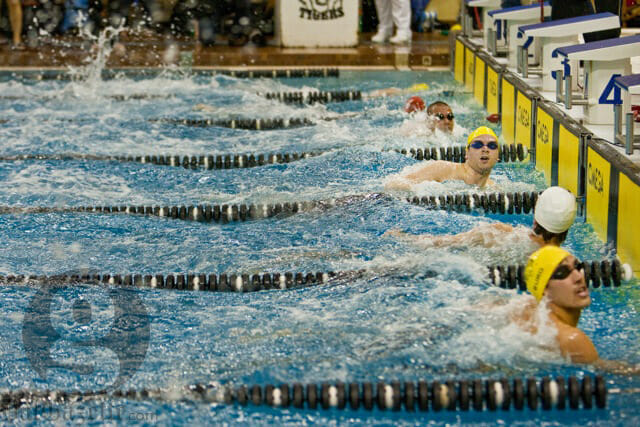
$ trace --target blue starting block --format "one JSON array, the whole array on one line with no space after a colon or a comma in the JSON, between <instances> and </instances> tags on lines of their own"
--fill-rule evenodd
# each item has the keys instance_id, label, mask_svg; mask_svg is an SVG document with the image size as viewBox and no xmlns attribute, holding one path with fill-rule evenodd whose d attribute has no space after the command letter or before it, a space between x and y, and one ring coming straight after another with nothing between
<instances>
[{"instance_id":1,"label":"blue starting block","mask_svg":"<svg viewBox=\"0 0 640 427\"><path fill-rule=\"evenodd\" d=\"M467 5L470 7L475 7L483 9L482 10L483 39L485 46L483 47L487 48L486 42L487 40L489 26L489 21L488 12L495 9L499 9L501 4L501 0L466 0ZM473 27L472 22L474 17L467 17L467 22L465 28L469 31ZM465 32L470 37L470 31L469 33Z\"/></svg>"},{"instance_id":2,"label":"blue starting block","mask_svg":"<svg viewBox=\"0 0 640 427\"><path fill-rule=\"evenodd\" d=\"M615 87L622 93L622 97L617 99L613 105L614 109L614 136L613 141L615 145L624 145L626 154L632 155L634 151L635 146L634 133L634 117L633 112L629 112L630 99L632 95L640 95L640 74L634 74L625 76L615 77L613 81ZM625 134L622 133L622 120L623 108L625 112Z\"/></svg>"},{"instance_id":3,"label":"blue starting block","mask_svg":"<svg viewBox=\"0 0 640 427\"><path fill-rule=\"evenodd\" d=\"M621 95L620 88L615 85L614 78L631 74L631 62L629 58L640 55L640 35L630 36L604 40L583 44L562 47L553 51L552 56L560 58L563 67L561 71L556 72L556 96L557 102L564 102L565 108L571 109L573 100L571 89L572 72L577 75L577 67L572 67L570 61L584 61L583 98L582 104L585 105L585 119L588 124L614 124L608 105L621 103ZM562 91L561 80L564 80L564 95Z\"/></svg>"},{"instance_id":4,"label":"blue starting block","mask_svg":"<svg viewBox=\"0 0 640 427\"><path fill-rule=\"evenodd\" d=\"M523 59L528 58L530 49L540 50L540 73L542 77L542 91L553 91L556 85L553 72L561 68L560 61L552 56L553 51L560 47L578 44L580 34L587 32L620 28L620 21L618 16L608 12L572 18L550 21L536 24L520 26L518 32L518 38L524 42L519 46L518 63L518 70L526 79L530 71L528 62ZM539 46L534 46L534 40L539 41ZM575 81L573 90L577 88L577 81ZM571 64L573 68L577 64Z\"/></svg>"},{"instance_id":5,"label":"blue starting block","mask_svg":"<svg viewBox=\"0 0 640 427\"><path fill-rule=\"evenodd\" d=\"M490 11L488 14L491 21L491 29L488 42L490 51L495 55L498 49L497 44L498 39L504 40L507 47L508 66L513 67L517 66L518 45L519 41L517 34L519 26L529 24L540 23L540 4L532 4L534 5L519 6ZM548 3L544 3L543 8L543 12L545 16L550 16L551 12L551 7Z\"/></svg>"}]
</instances>

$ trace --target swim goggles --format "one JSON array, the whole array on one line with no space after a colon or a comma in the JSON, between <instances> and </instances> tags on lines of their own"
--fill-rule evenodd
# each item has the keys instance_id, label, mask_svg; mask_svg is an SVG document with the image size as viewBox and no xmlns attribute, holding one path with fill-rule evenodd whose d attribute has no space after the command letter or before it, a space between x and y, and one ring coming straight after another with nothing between
<instances>
[{"instance_id":1,"label":"swim goggles","mask_svg":"<svg viewBox=\"0 0 640 427\"><path fill-rule=\"evenodd\" d=\"M439 120L443 120L445 117L450 121L452 121L455 117L453 113L449 113L446 115L445 115L442 113L438 113L433 115Z\"/></svg>"},{"instance_id":2,"label":"swim goggles","mask_svg":"<svg viewBox=\"0 0 640 427\"><path fill-rule=\"evenodd\" d=\"M566 278L575 270L580 270L583 266L582 262L581 262L576 259L573 266L568 265L564 264L559 265L554 271L550 277L550 279L557 280L562 280Z\"/></svg>"},{"instance_id":3,"label":"swim goggles","mask_svg":"<svg viewBox=\"0 0 640 427\"><path fill-rule=\"evenodd\" d=\"M498 143L494 141L490 141L489 143L485 145L482 141L478 140L475 140L469 144L470 147L476 149L480 149L486 146L489 150L494 150L498 148Z\"/></svg>"}]
</instances>

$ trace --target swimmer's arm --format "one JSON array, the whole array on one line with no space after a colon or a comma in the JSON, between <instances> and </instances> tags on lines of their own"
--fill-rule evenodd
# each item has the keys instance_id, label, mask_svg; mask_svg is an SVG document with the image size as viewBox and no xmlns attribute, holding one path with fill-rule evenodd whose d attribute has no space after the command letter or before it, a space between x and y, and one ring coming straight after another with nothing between
<instances>
[{"instance_id":1,"label":"swimmer's arm","mask_svg":"<svg viewBox=\"0 0 640 427\"><path fill-rule=\"evenodd\" d=\"M593 362L593 366L601 370L605 371L609 373L627 375L640 375L640 365L631 365L623 361L598 359L594 364Z\"/></svg>"},{"instance_id":2,"label":"swimmer's arm","mask_svg":"<svg viewBox=\"0 0 640 427\"><path fill-rule=\"evenodd\" d=\"M383 234L383 237L387 237L392 236L398 240L415 244L426 247L438 247L442 246L440 242L441 237L449 237L447 236L435 236L430 234L426 234L416 235L404 232L398 229L391 229Z\"/></svg>"},{"instance_id":3,"label":"swimmer's arm","mask_svg":"<svg viewBox=\"0 0 640 427\"><path fill-rule=\"evenodd\" d=\"M425 181L434 181L441 182L451 174L451 167L447 162L441 161L438 161L428 164L414 172L404 175L399 176L387 182L385 186L386 189L397 190L410 190L412 185Z\"/></svg>"},{"instance_id":4,"label":"swimmer's arm","mask_svg":"<svg viewBox=\"0 0 640 427\"><path fill-rule=\"evenodd\" d=\"M372 98L375 97L384 97L388 96L399 95L405 93L405 91L406 90L398 88L392 87L391 88L387 88L375 90L370 92L366 94L367 96Z\"/></svg>"},{"instance_id":5,"label":"swimmer's arm","mask_svg":"<svg viewBox=\"0 0 640 427\"><path fill-rule=\"evenodd\" d=\"M214 107L204 104L198 104L193 107L193 110L197 111L201 111L212 112L216 111Z\"/></svg>"},{"instance_id":6,"label":"swimmer's arm","mask_svg":"<svg viewBox=\"0 0 640 427\"><path fill-rule=\"evenodd\" d=\"M497 246L501 243L501 237L505 234L513 231L513 227L507 224L497 223L496 224L484 225L479 226L469 231L452 235L443 235L435 236L427 234L419 236L421 242L430 242L432 247L453 247L476 246L480 246L489 248ZM500 232L497 234L488 229L494 229Z\"/></svg>"},{"instance_id":7,"label":"swimmer's arm","mask_svg":"<svg viewBox=\"0 0 640 427\"><path fill-rule=\"evenodd\" d=\"M564 337L560 333L559 340L561 349L564 355L568 355L573 363L586 364L590 364L599 369L609 372L619 374L631 374L640 375L640 365L632 366L622 361L606 360L600 358L596 349L590 338L582 330L578 330Z\"/></svg>"},{"instance_id":8,"label":"swimmer's arm","mask_svg":"<svg viewBox=\"0 0 640 427\"><path fill-rule=\"evenodd\" d=\"M591 339L581 330L575 330L568 334L559 333L558 340L562 354L569 357L573 363L586 364L593 364L600 360L598 353Z\"/></svg>"}]
</instances>

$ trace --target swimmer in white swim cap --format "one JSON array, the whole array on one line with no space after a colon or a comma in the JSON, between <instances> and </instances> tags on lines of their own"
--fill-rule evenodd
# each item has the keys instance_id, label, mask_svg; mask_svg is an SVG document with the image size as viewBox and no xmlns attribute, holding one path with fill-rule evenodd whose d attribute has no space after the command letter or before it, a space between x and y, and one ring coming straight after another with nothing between
<instances>
[{"instance_id":1,"label":"swimmer in white swim cap","mask_svg":"<svg viewBox=\"0 0 640 427\"><path fill-rule=\"evenodd\" d=\"M555 186L547 189L539 196L534 209L534 220L531 228L527 229L521 226L515 227L502 223L484 224L476 227L469 231L453 235L436 235L426 234L418 235L408 234L396 229L389 230L385 235L392 235L399 238L432 247L480 246L491 247L498 246L502 243L507 244L506 235L510 233L521 233L529 237L531 244L531 252L545 245L561 246L564 242L569 230L575 219L577 207L574 195L563 188Z\"/></svg>"}]
</instances>

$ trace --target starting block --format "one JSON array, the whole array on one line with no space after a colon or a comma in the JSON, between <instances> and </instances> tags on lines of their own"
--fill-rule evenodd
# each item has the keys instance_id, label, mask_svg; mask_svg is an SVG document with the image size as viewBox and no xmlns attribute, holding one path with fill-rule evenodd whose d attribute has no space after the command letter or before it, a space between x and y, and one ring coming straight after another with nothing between
<instances>
[{"instance_id":1,"label":"starting block","mask_svg":"<svg viewBox=\"0 0 640 427\"><path fill-rule=\"evenodd\" d=\"M508 52L507 54L509 67L516 67L518 62L518 47L519 41L517 37L519 26L536 23L540 22L540 4L533 4L535 5L519 6L490 11L488 14L491 20L492 28L489 38L490 51L495 55L497 52L497 39L503 39L508 47ZM548 17L551 13L551 7L548 3L544 3L543 12ZM537 57L533 59L537 61Z\"/></svg>"},{"instance_id":2,"label":"starting block","mask_svg":"<svg viewBox=\"0 0 640 427\"><path fill-rule=\"evenodd\" d=\"M631 74L631 57L637 56L640 51L640 35L636 35L557 48L551 56L560 58L564 69L560 72L556 72L556 98L558 103L564 101L565 108L571 109L573 101L571 89L572 71L570 61L584 61L584 69L583 90L584 100L580 103L585 105L585 118L587 123L596 125L605 124L613 124L609 105L622 103L620 88L615 85L614 78ZM564 81L564 95L562 91L561 80ZM573 66L573 72L577 73L577 69Z\"/></svg>"},{"instance_id":3,"label":"starting block","mask_svg":"<svg viewBox=\"0 0 640 427\"><path fill-rule=\"evenodd\" d=\"M483 35L483 39L484 47L488 49L487 43L488 37L488 32L491 26L489 25L490 19L488 15L489 11L500 8L501 0L467 0L467 5L470 7L475 7L482 8L482 17ZM467 23L467 28L473 28L472 23Z\"/></svg>"},{"instance_id":4,"label":"starting block","mask_svg":"<svg viewBox=\"0 0 640 427\"><path fill-rule=\"evenodd\" d=\"M622 92L622 96L615 99L614 108L614 136L613 141L615 145L621 145L625 147L625 154L632 155L636 147L634 137L634 116L633 112L629 112L625 113L625 134L622 133L622 116L623 111L629 111L630 99L632 95L640 95L640 73L633 75L614 77L614 84L617 89Z\"/></svg>"},{"instance_id":5,"label":"starting block","mask_svg":"<svg viewBox=\"0 0 640 427\"><path fill-rule=\"evenodd\" d=\"M518 39L525 41L517 48L521 51L518 56L518 69L523 78L527 78L530 71L528 61L523 60L528 57L530 48L534 40L539 40L541 46L532 47L537 50L541 48L540 63L540 73L542 77L542 91L554 91L556 84L554 71L562 68L560 62L557 58L552 57L552 53L559 47L578 44L580 34L587 32L620 28L620 21L618 16L607 12L602 13L521 26L518 31ZM574 81L574 89L577 89L577 81ZM572 67L576 68L578 64L572 63Z\"/></svg>"}]
</instances>

